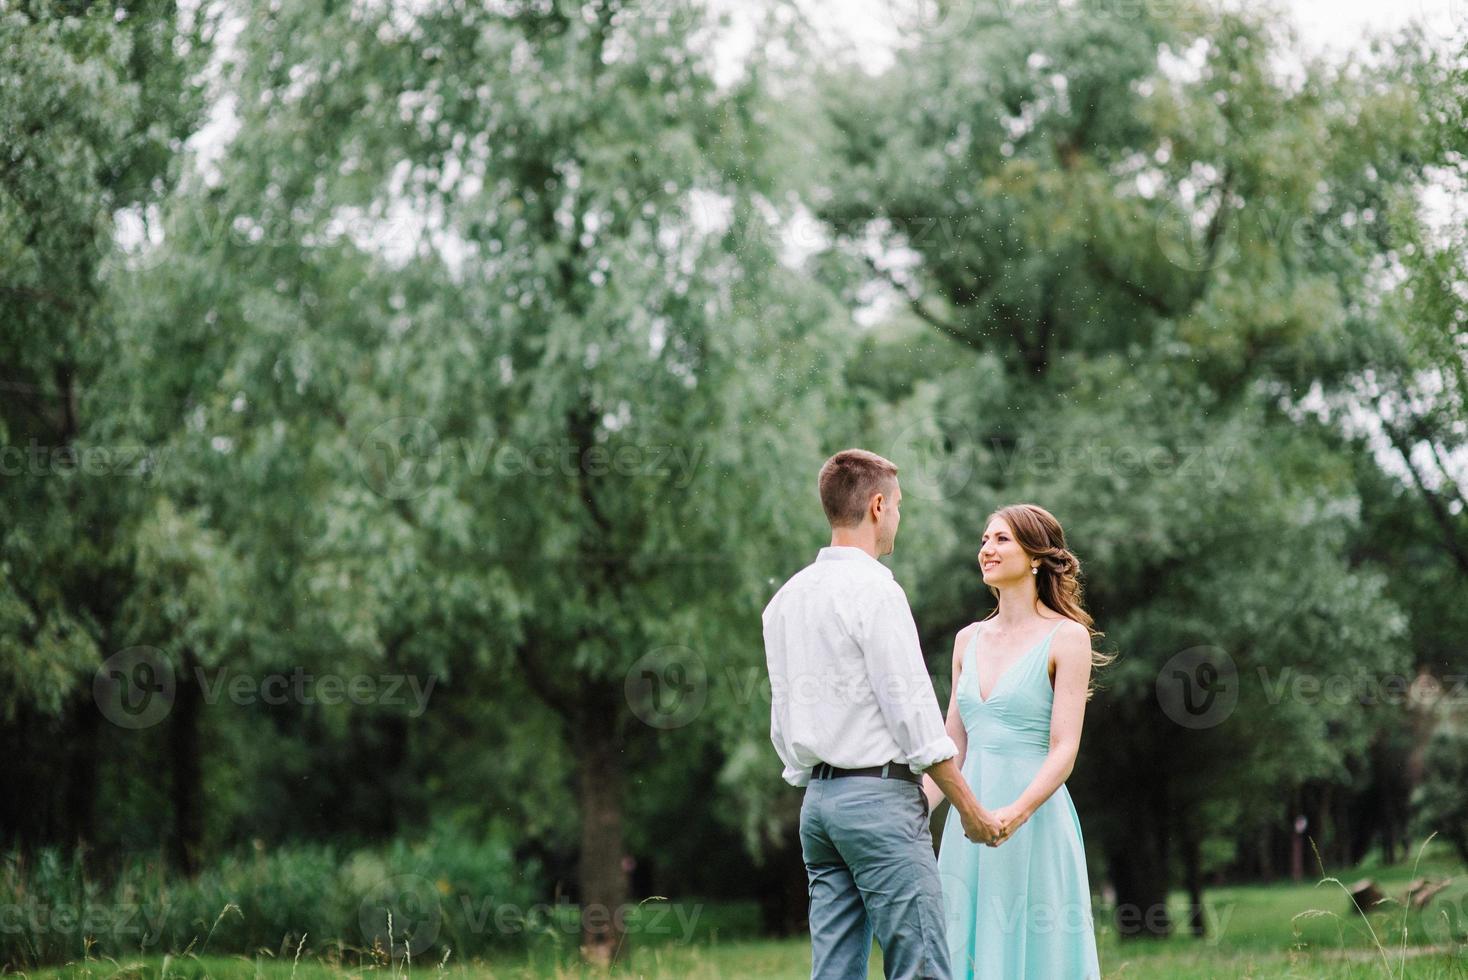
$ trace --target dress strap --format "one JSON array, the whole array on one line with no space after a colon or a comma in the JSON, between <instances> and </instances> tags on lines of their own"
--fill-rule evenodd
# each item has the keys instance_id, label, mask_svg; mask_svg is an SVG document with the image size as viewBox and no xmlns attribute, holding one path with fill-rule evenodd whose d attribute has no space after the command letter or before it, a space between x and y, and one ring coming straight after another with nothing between
<instances>
[{"instance_id":1,"label":"dress strap","mask_svg":"<svg viewBox=\"0 0 1468 980\"><path fill-rule=\"evenodd\" d=\"M962 657L963 670L966 674L976 668L976 652L977 642L982 626L982 621L975 624L972 634L964 650Z\"/></svg>"}]
</instances>

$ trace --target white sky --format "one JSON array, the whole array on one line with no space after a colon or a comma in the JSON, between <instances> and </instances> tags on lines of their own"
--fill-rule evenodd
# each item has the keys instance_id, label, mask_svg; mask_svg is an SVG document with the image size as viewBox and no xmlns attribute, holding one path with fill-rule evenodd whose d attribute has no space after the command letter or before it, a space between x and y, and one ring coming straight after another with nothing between
<instances>
[{"instance_id":1,"label":"white sky","mask_svg":"<svg viewBox=\"0 0 1468 980\"><path fill-rule=\"evenodd\" d=\"M1363 45L1369 33L1393 31L1415 20L1427 27L1429 37L1447 42L1468 26L1468 0L1279 0L1273 4L1290 12L1307 46L1318 52L1343 53ZM967 0L952 0L947 21L933 19L931 0L788 0L798 6L834 47L856 50L863 66L874 73L890 63L892 46L902 38L923 31L941 32L945 26L961 26L976 4ZM726 0L710 0L716 8L729 10L736 24L725 48L729 59L724 73L737 72L737 60L753 37L752 18L762 16L763 4ZM1111 0L1107 6L1123 17L1152 3L1162 9L1176 5L1176 0ZM1070 6L1075 0L1007 0L1011 3L1037 3L1060 7ZM1263 6L1261 0L1228 0L1232 2Z\"/></svg>"}]
</instances>

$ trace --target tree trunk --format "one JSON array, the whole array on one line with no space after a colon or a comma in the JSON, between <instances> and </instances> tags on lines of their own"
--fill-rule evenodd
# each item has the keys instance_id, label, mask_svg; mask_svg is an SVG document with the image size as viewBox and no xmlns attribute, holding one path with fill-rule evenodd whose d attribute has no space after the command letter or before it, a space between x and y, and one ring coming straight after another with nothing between
<instances>
[{"instance_id":1,"label":"tree trunk","mask_svg":"<svg viewBox=\"0 0 1468 980\"><path fill-rule=\"evenodd\" d=\"M792 838L779 847L769 849L757 875L762 923L766 935L788 937L803 933L808 928L809 896L807 874L804 867L797 829Z\"/></svg>"},{"instance_id":2,"label":"tree trunk","mask_svg":"<svg viewBox=\"0 0 1468 980\"><path fill-rule=\"evenodd\" d=\"M203 699L197 680L198 662L191 650L186 649L176 685L175 699L170 713L169 740L173 825L169 841L169 854L172 864L189 877L198 871L203 834L201 745L200 728Z\"/></svg>"},{"instance_id":3,"label":"tree trunk","mask_svg":"<svg viewBox=\"0 0 1468 980\"><path fill-rule=\"evenodd\" d=\"M1201 848L1198 834L1189 821L1185 822L1181 843L1186 887L1189 895L1189 905L1188 922L1191 933L1196 938L1201 939L1206 937L1206 920L1204 909L1201 868Z\"/></svg>"},{"instance_id":4,"label":"tree trunk","mask_svg":"<svg viewBox=\"0 0 1468 980\"><path fill-rule=\"evenodd\" d=\"M1109 864L1117 898L1115 918L1119 935L1124 938L1165 937L1171 934L1172 926L1166 903L1169 889L1169 876L1159 862L1144 858L1139 849L1135 851L1124 850L1109 855Z\"/></svg>"},{"instance_id":5,"label":"tree trunk","mask_svg":"<svg viewBox=\"0 0 1468 980\"><path fill-rule=\"evenodd\" d=\"M65 817L70 826L69 843L76 844L83 854L93 858L89 846L95 842L97 786L99 751L98 735L102 716L88 690L86 698L73 708L70 733L66 744L68 759L65 798Z\"/></svg>"},{"instance_id":6,"label":"tree trunk","mask_svg":"<svg viewBox=\"0 0 1468 980\"><path fill-rule=\"evenodd\" d=\"M581 942L583 957L596 964L610 964L622 951L625 906L628 898L628 879L623 867L624 847L623 824L623 765L622 748L616 732L616 716L611 705L604 702L588 712L574 737L579 774L579 799L582 823L578 876L582 911Z\"/></svg>"}]
</instances>

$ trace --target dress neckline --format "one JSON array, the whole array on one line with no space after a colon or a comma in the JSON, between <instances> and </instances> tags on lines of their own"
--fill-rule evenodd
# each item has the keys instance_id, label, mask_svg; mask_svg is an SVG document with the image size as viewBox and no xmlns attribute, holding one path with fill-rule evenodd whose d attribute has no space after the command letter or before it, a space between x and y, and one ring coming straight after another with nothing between
<instances>
[{"instance_id":1,"label":"dress neckline","mask_svg":"<svg viewBox=\"0 0 1468 980\"><path fill-rule=\"evenodd\" d=\"M988 697L984 697L979 672L979 667L976 655L973 659L974 679L975 688L980 702L987 705L998 691L1002 689L1004 679L1037 650L1047 644L1063 623L1063 618L1051 631L1034 646L1028 650L1002 671L996 679ZM981 620L970 643L976 650L978 636L984 626Z\"/></svg>"}]
</instances>

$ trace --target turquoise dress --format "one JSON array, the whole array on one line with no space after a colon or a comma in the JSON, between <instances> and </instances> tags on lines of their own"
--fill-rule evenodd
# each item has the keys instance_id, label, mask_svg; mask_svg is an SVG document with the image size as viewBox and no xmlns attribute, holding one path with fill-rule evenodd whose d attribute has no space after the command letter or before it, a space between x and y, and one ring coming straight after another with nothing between
<instances>
[{"instance_id":1,"label":"turquoise dress","mask_svg":"<svg viewBox=\"0 0 1468 980\"><path fill-rule=\"evenodd\" d=\"M938 861L943 891L946 932L954 977L990 980L1080 980L1100 977L1081 825L1064 784L1010 838L996 848L968 841L957 813L950 809L943 831ZM995 683L986 700L980 695L976 651L982 624L965 647L956 701L969 740L962 773L982 805L991 811L1016 801L1029 785L1048 754L1053 693L1048 673L1049 649L1059 623L1046 638L1011 665Z\"/></svg>"}]
</instances>

